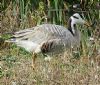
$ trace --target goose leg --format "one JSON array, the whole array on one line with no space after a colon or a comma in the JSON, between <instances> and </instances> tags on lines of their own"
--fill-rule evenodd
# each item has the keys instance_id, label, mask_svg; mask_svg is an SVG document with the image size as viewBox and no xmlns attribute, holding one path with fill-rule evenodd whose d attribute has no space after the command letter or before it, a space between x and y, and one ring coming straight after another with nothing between
<instances>
[{"instance_id":1,"label":"goose leg","mask_svg":"<svg viewBox=\"0 0 100 85\"><path fill-rule=\"evenodd\" d=\"M32 57L32 67L33 71L35 68L35 61L37 57L37 55L34 51Z\"/></svg>"}]
</instances>

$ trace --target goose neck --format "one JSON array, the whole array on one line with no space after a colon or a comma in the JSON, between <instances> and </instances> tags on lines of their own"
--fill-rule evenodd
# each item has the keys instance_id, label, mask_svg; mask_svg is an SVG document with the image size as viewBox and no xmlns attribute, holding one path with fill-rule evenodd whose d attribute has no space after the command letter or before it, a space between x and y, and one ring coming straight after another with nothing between
<instances>
[{"instance_id":1,"label":"goose neck","mask_svg":"<svg viewBox=\"0 0 100 85\"><path fill-rule=\"evenodd\" d=\"M76 24L70 19L68 23L68 29L74 37L75 34Z\"/></svg>"}]
</instances>

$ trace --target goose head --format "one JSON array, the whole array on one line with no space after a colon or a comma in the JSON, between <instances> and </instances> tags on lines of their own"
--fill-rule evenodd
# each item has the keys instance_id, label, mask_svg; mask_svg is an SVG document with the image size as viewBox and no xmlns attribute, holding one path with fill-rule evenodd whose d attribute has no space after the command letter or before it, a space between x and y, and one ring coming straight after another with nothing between
<instances>
[{"instance_id":1,"label":"goose head","mask_svg":"<svg viewBox=\"0 0 100 85\"><path fill-rule=\"evenodd\" d=\"M71 16L72 24L79 24L83 25L84 24L88 26L89 26L89 23L88 23L84 20L80 14L76 13Z\"/></svg>"},{"instance_id":2,"label":"goose head","mask_svg":"<svg viewBox=\"0 0 100 85\"><path fill-rule=\"evenodd\" d=\"M72 15L69 20L68 25L68 30L73 34L71 35L75 35L76 31L76 24L80 24L81 25L86 24L84 25L90 26L90 24L85 21L80 14L76 13Z\"/></svg>"}]
</instances>

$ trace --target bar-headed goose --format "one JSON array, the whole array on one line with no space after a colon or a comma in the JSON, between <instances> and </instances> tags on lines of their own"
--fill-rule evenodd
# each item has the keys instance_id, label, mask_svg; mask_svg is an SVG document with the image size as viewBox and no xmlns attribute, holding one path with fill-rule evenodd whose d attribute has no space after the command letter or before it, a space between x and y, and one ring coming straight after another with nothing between
<instances>
[{"instance_id":1,"label":"bar-headed goose","mask_svg":"<svg viewBox=\"0 0 100 85\"><path fill-rule=\"evenodd\" d=\"M33 67L34 69L34 64L36 56L36 54L41 52L43 53L47 53L47 54L51 52L53 52L53 53L58 51L58 54L62 49L60 48L70 48L76 46L76 47L79 46L80 42L80 31L77 29L76 24L86 24L86 23L82 17L77 13L76 13L72 15L69 20L68 25L68 30L66 27L58 25L52 24L45 24L39 25L35 27L28 29L21 30L17 32L14 33L13 38L12 37L9 41L8 39L9 42L13 42L17 44L17 45L26 49L27 51L32 52L33 52Z\"/></svg>"}]
</instances>

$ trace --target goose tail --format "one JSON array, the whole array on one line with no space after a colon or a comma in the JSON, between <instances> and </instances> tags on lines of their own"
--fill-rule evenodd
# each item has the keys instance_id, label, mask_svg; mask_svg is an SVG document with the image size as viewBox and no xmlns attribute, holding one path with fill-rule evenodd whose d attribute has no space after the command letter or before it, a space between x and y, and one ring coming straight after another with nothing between
<instances>
[{"instance_id":1,"label":"goose tail","mask_svg":"<svg viewBox=\"0 0 100 85\"><path fill-rule=\"evenodd\" d=\"M22 40L28 40L33 32L34 31L33 28L29 28L31 29L27 29L21 30L17 32L13 33L12 37L11 37L7 40L4 41L6 42L14 42L15 43Z\"/></svg>"}]
</instances>

